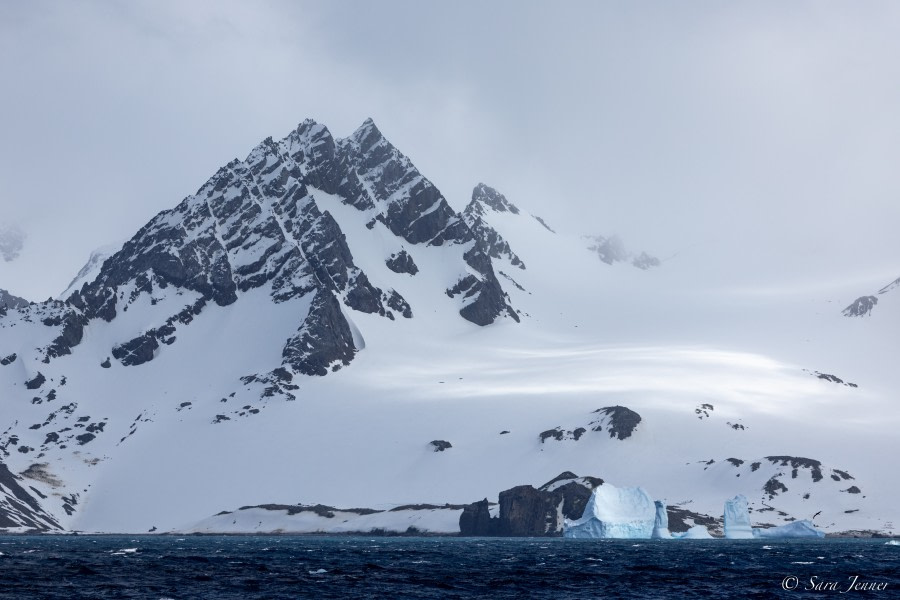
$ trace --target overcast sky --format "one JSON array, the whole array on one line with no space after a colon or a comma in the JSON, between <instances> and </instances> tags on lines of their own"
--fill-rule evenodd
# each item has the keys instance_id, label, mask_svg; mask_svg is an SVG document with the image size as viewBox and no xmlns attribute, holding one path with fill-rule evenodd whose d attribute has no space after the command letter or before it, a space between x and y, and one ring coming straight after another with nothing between
<instances>
[{"instance_id":1,"label":"overcast sky","mask_svg":"<svg viewBox=\"0 0 900 600\"><path fill-rule=\"evenodd\" d=\"M479 180L494 186L522 207L573 233L619 233L628 246L665 256L687 249L727 266L733 281L750 286L827 286L832 281L860 280L860 295L900 274L900 2L718 2L476 2L118 1L0 2L0 228L15 225L27 235L19 259L0 263L0 286L35 300L62 291L95 247L128 238L155 214L194 192L217 168L270 135L280 139L307 116L327 125L336 137L345 137L371 115L386 136L432 180L455 208L462 208Z\"/></svg>"}]
</instances>

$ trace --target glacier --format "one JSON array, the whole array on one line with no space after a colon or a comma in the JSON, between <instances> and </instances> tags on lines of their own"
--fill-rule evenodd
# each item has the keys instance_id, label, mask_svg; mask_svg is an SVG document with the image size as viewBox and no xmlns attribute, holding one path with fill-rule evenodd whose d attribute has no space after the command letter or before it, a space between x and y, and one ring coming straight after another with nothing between
<instances>
[{"instance_id":1,"label":"glacier","mask_svg":"<svg viewBox=\"0 0 900 600\"><path fill-rule=\"evenodd\" d=\"M748 503L747 497L740 494L729 500L726 500L724 508L724 534L727 539L750 539L754 537L750 522Z\"/></svg>"},{"instance_id":2,"label":"glacier","mask_svg":"<svg viewBox=\"0 0 900 600\"><path fill-rule=\"evenodd\" d=\"M641 487L618 488L609 484L603 484L593 490L582 517L576 521L564 521L563 535L567 538L607 538L630 539L647 539L651 538L656 520L656 506L649 494Z\"/></svg>"}]
</instances>

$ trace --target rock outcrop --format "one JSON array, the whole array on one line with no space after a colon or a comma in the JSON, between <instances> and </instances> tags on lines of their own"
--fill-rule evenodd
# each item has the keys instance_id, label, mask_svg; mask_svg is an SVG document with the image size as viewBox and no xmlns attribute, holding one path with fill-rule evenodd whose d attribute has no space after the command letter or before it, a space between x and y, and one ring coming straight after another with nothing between
<instances>
[{"instance_id":1,"label":"rock outcrop","mask_svg":"<svg viewBox=\"0 0 900 600\"><path fill-rule=\"evenodd\" d=\"M591 496L591 491L604 484L601 479L590 477L579 477L570 472L565 472L538 488L528 485L517 486L499 493L499 514L492 518L490 514L490 506L487 499L466 506L460 518L460 533L464 536L558 536L562 534L562 522L559 517L574 519L581 516Z\"/></svg>"}]
</instances>

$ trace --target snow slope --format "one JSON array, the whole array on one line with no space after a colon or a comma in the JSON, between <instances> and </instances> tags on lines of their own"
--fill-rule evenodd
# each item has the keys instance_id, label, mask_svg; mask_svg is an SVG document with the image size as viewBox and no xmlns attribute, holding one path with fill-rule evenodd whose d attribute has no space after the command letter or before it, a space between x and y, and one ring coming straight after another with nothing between
<instances>
[{"instance_id":1,"label":"snow slope","mask_svg":"<svg viewBox=\"0 0 900 600\"><path fill-rule=\"evenodd\" d=\"M351 527L315 513L253 508L266 505L356 507L388 511L346 518L354 526L449 530L459 509L441 510L428 525L388 509L415 503L464 505L520 484L541 484L565 470L601 477L617 487L641 487L670 506L721 517L724 500L743 493L750 503L752 525L778 525L822 511L815 524L826 531L893 530L899 481L892 464L899 424L893 376L900 312L885 309L871 319L845 319L838 308L854 287L839 282L800 294L724 288L704 275L703 252L684 253L651 271L600 262L579 233L553 229L483 185L460 213L368 121L350 137L337 141L320 125L307 121L282 141L265 140L243 161L233 161L175 209L159 214L64 300L11 309L0 320L0 360L15 356L0 368L0 459L61 527L86 531L341 531ZM431 440L447 440L453 447L436 453Z\"/></svg>"}]
</instances>

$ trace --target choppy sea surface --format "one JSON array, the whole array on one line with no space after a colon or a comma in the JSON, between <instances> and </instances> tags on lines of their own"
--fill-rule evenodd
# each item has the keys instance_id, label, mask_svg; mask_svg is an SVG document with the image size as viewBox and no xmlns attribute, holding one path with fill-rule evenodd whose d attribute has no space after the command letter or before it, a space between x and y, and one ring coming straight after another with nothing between
<instances>
[{"instance_id":1,"label":"choppy sea surface","mask_svg":"<svg viewBox=\"0 0 900 600\"><path fill-rule=\"evenodd\" d=\"M900 598L900 545L887 544L885 540L695 540L685 541L358 537L229 536L0 536L0 599L143 599L458 598L757 598L833 597Z\"/></svg>"}]
</instances>

